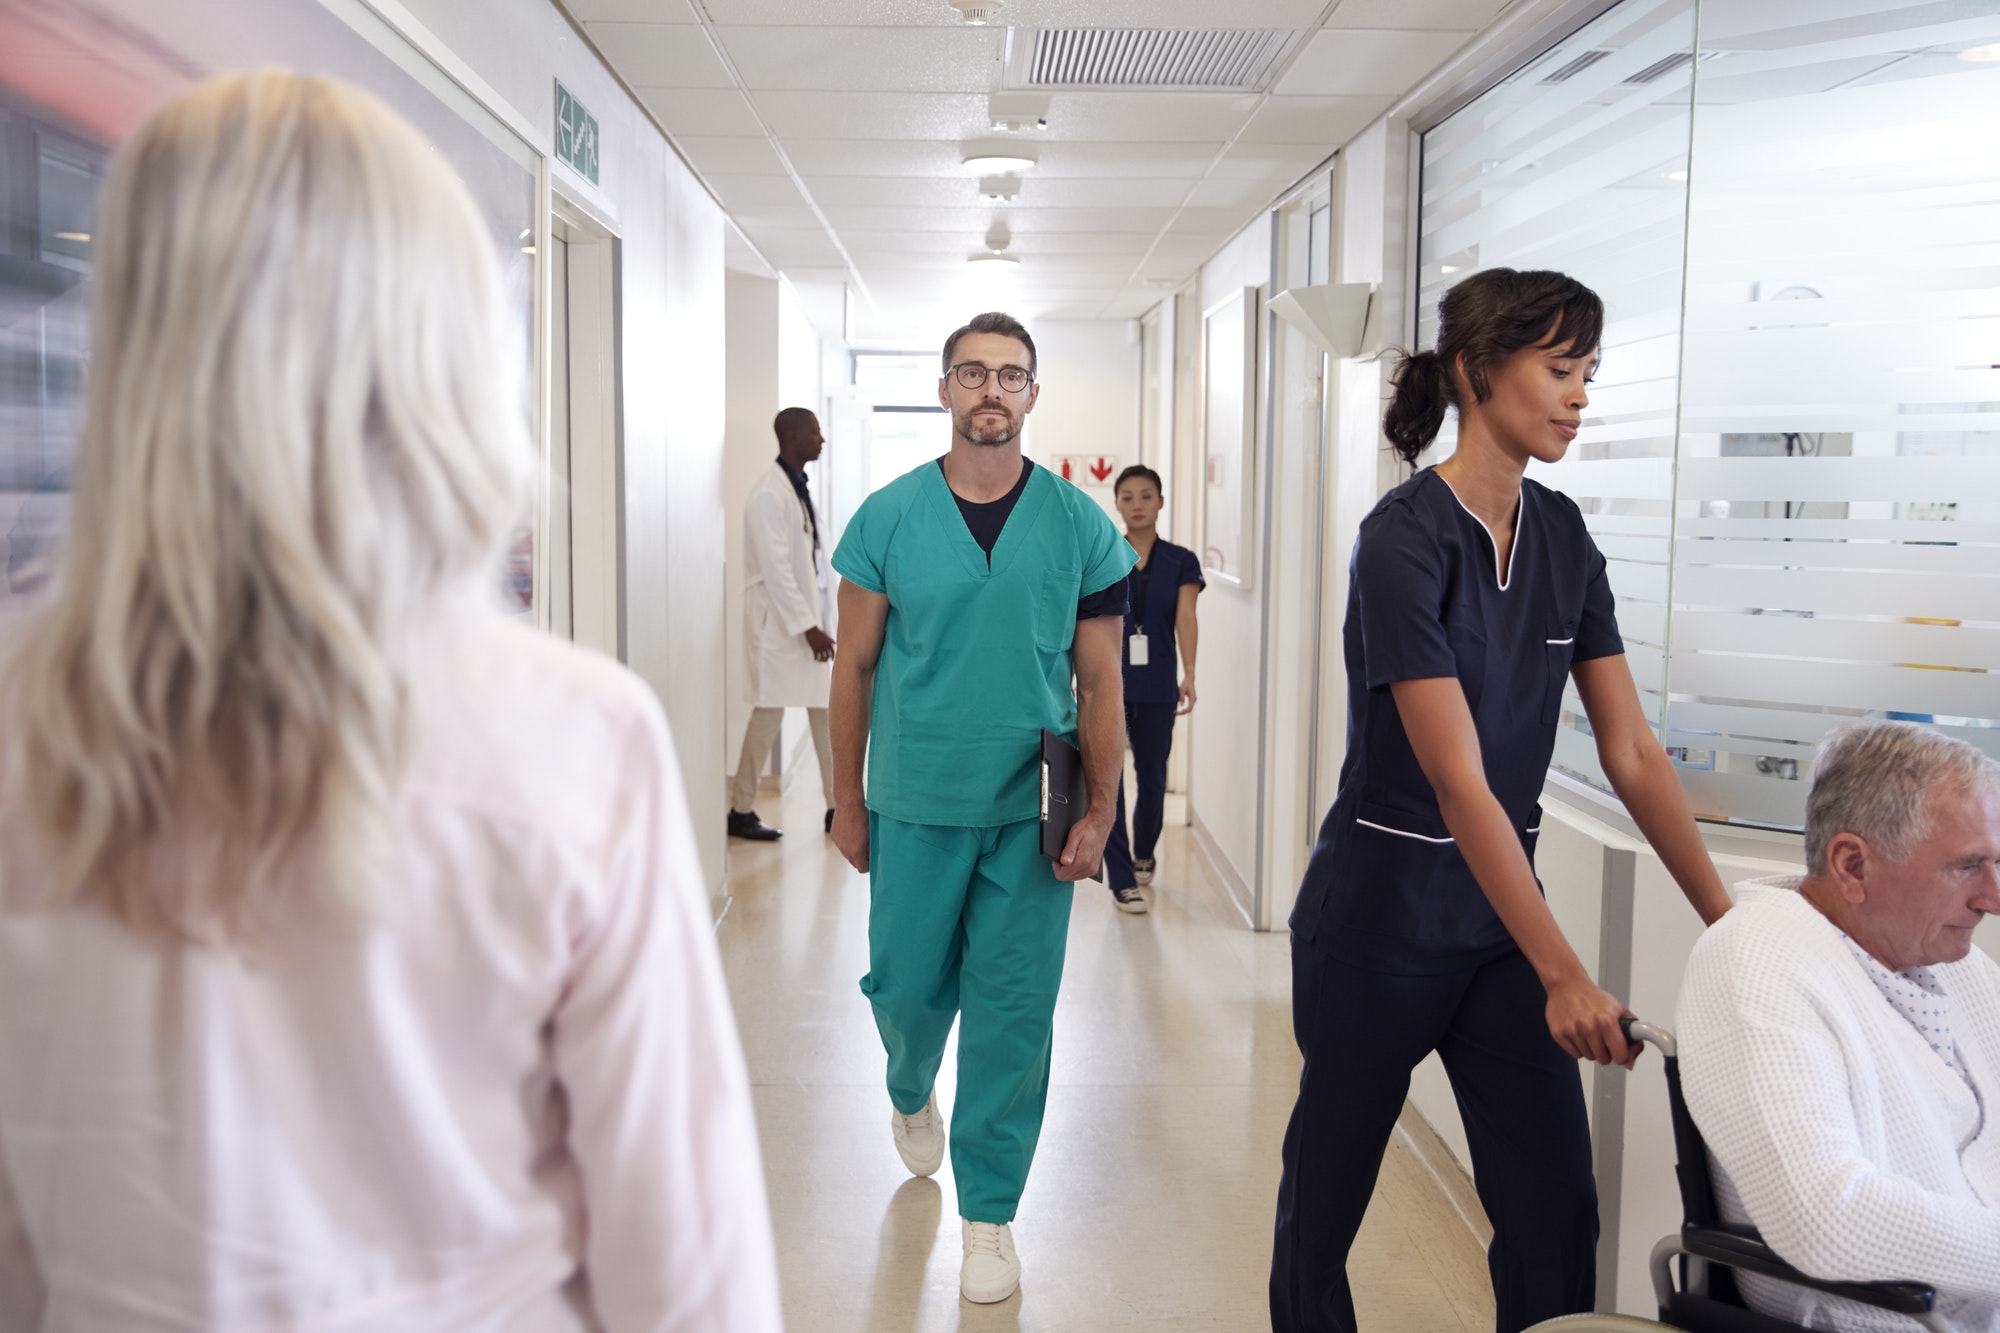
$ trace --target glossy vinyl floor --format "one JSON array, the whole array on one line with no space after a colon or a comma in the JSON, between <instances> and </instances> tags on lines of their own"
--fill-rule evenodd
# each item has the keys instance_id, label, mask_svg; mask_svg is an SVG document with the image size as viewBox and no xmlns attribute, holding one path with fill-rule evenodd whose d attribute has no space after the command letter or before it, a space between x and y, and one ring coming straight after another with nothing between
<instances>
[{"instance_id":1,"label":"glossy vinyl floor","mask_svg":"<svg viewBox=\"0 0 2000 1333\"><path fill-rule=\"evenodd\" d=\"M1148 916L1120 915L1101 885L1078 886L1056 1023L1053 1079L1039 1153L1013 1230L1024 1273L1020 1292L1002 1304L976 1307L959 1297L960 1236L949 1161L932 1181L909 1178L891 1143L881 1046L858 981L866 968L867 886L823 837L818 784L809 767L781 800L768 779L759 812L789 831L778 844L731 842L731 905L718 933L754 1086L789 1327L794 1333L931 1333L935 1330L1119 1333L1268 1329L1265 1288L1281 1141L1300 1065L1289 1027L1289 957L1284 933L1252 933L1182 826L1166 830ZM1493 1316L1482 1251L1418 1156L1400 1134L1393 1142L1350 1268L1362 1328L1390 1333L1491 1330ZM956 1053L947 1051L937 1096L948 1118Z\"/></svg>"}]
</instances>

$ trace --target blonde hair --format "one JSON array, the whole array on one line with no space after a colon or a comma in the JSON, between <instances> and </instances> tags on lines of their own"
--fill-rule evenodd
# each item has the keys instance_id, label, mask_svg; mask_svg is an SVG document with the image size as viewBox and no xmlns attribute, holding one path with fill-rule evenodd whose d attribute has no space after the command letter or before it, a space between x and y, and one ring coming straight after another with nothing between
<instances>
[{"instance_id":1,"label":"blonde hair","mask_svg":"<svg viewBox=\"0 0 2000 1333\"><path fill-rule=\"evenodd\" d=\"M24 623L0 670L0 740L7 783L48 857L54 903L89 902L145 934L187 940L243 937L286 890L368 903L391 832L409 708L403 645L412 627L451 595L471 595L523 514L532 463L516 366L525 353L504 308L493 240L466 190L414 129L370 96L331 80L267 70L211 79L156 112L115 157L98 210L90 395L75 473L74 521L56 599Z\"/></svg>"}]
</instances>

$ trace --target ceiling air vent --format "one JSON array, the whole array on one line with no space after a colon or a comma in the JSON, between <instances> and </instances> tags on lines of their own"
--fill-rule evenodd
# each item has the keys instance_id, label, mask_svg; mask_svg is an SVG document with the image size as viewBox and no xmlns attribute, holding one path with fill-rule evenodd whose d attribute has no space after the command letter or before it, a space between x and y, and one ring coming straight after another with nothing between
<instances>
[{"instance_id":1,"label":"ceiling air vent","mask_svg":"<svg viewBox=\"0 0 2000 1333\"><path fill-rule=\"evenodd\" d=\"M1026 85L1037 88L1246 90L1261 88L1295 37L1293 31L1268 29L1212 30L1122 29L1042 29L1035 34Z\"/></svg>"},{"instance_id":2,"label":"ceiling air vent","mask_svg":"<svg viewBox=\"0 0 2000 1333\"><path fill-rule=\"evenodd\" d=\"M1623 81L1627 84L1649 84L1692 63L1694 58L1692 53L1683 51L1672 54L1644 68L1629 76Z\"/></svg>"},{"instance_id":3,"label":"ceiling air vent","mask_svg":"<svg viewBox=\"0 0 2000 1333\"><path fill-rule=\"evenodd\" d=\"M1540 79L1540 83L1547 85L1563 83L1612 54L1609 50L1586 50Z\"/></svg>"}]
</instances>

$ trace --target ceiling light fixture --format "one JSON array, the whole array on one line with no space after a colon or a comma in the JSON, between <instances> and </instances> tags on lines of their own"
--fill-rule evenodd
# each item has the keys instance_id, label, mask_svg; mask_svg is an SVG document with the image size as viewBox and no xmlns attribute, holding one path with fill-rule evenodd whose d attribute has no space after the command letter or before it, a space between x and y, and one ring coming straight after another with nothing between
<instances>
[{"instance_id":1,"label":"ceiling light fixture","mask_svg":"<svg viewBox=\"0 0 2000 1333\"><path fill-rule=\"evenodd\" d=\"M993 221L986 234L984 243L990 251L999 252L1007 249L1012 239L1010 226L1004 219Z\"/></svg>"},{"instance_id":2,"label":"ceiling light fixture","mask_svg":"<svg viewBox=\"0 0 2000 1333\"><path fill-rule=\"evenodd\" d=\"M1684 182L1688 180L1689 172L1684 169L1667 172L1667 177L1670 181L1679 182Z\"/></svg>"},{"instance_id":3,"label":"ceiling light fixture","mask_svg":"<svg viewBox=\"0 0 2000 1333\"><path fill-rule=\"evenodd\" d=\"M947 0L951 7L959 11L965 23L974 26L983 26L996 21L999 13L1004 6L1004 0Z\"/></svg>"},{"instance_id":4,"label":"ceiling light fixture","mask_svg":"<svg viewBox=\"0 0 2000 1333\"><path fill-rule=\"evenodd\" d=\"M1006 202L1014 199L1020 191L1021 181L1019 175L1009 174L983 176L978 184L979 195L982 200Z\"/></svg>"},{"instance_id":5,"label":"ceiling light fixture","mask_svg":"<svg viewBox=\"0 0 2000 1333\"><path fill-rule=\"evenodd\" d=\"M999 254L983 254L968 257L967 266L976 273L989 274L1011 273L1018 270L1019 260L1015 256Z\"/></svg>"},{"instance_id":6,"label":"ceiling light fixture","mask_svg":"<svg viewBox=\"0 0 2000 1333\"><path fill-rule=\"evenodd\" d=\"M1982 63L1991 62L2000 62L2000 43L1972 47L1958 53L1958 58L1965 61Z\"/></svg>"},{"instance_id":7,"label":"ceiling light fixture","mask_svg":"<svg viewBox=\"0 0 2000 1333\"><path fill-rule=\"evenodd\" d=\"M983 176L1018 172L1035 166L1038 159L1030 150L1009 145L970 145L963 150L962 163L968 169Z\"/></svg>"}]
</instances>

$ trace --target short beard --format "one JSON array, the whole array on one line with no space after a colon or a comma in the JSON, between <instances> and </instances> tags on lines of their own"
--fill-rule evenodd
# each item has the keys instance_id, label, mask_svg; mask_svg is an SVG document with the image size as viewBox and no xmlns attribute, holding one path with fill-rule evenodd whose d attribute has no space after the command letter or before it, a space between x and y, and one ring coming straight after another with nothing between
<instances>
[{"instance_id":1,"label":"short beard","mask_svg":"<svg viewBox=\"0 0 2000 1333\"><path fill-rule=\"evenodd\" d=\"M955 422L957 434L972 445L982 447L998 447L1006 445L1015 440L1019 433L1019 422L1010 419L1007 425L1001 428L998 435L978 433L980 429L972 424L972 414L968 413L963 420Z\"/></svg>"}]
</instances>

